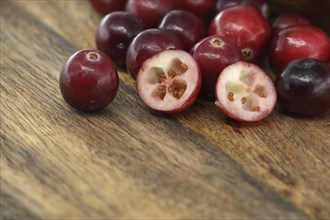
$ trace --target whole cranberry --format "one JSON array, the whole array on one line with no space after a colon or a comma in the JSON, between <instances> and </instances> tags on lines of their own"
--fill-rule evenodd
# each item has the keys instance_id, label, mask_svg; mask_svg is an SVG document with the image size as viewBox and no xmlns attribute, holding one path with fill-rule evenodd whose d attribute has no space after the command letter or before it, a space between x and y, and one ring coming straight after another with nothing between
<instances>
[{"instance_id":1,"label":"whole cranberry","mask_svg":"<svg viewBox=\"0 0 330 220\"><path fill-rule=\"evenodd\" d=\"M164 30L169 31L177 35L181 40L186 50L189 51L192 47L196 43L205 36L206 31L204 25L198 17L191 13L187 11L179 10L173 10L165 15L160 24L159 28Z\"/></svg>"},{"instance_id":2,"label":"whole cranberry","mask_svg":"<svg viewBox=\"0 0 330 220\"><path fill-rule=\"evenodd\" d=\"M230 7L240 5L250 5L256 7L261 13L265 18L268 18L269 12L269 7L266 1L264 0L218 0L216 4L216 8L217 12L220 12Z\"/></svg>"},{"instance_id":3,"label":"whole cranberry","mask_svg":"<svg viewBox=\"0 0 330 220\"><path fill-rule=\"evenodd\" d=\"M179 9L188 11L192 13L198 17L203 21L206 22L210 20L213 16L215 13L215 8L216 0L178 0L177 3L178 10Z\"/></svg>"},{"instance_id":4,"label":"whole cranberry","mask_svg":"<svg viewBox=\"0 0 330 220\"><path fill-rule=\"evenodd\" d=\"M126 11L136 15L136 16L141 18L144 22L146 24L146 28L154 28L158 26L161 20L165 14L174 9L175 9L176 4L176 0L128 0L125 9Z\"/></svg>"},{"instance_id":5,"label":"whole cranberry","mask_svg":"<svg viewBox=\"0 0 330 220\"><path fill-rule=\"evenodd\" d=\"M215 16L212 21L209 28L209 35L219 35L223 36L235 44L240 47L246 60L251 61L256 61L262 56L266 46L269 40L270 34L270 28L266 20L256 8L252 6L248 5L239 5L237 6L230 7L222 11Z\"/></svg>"},{"instance_id":6,"label":"whole cranberry","mask_svg":"<svg viewBox=\"0 0 330 220\"><path fill-rule=\"evenodd\" d=\"M124 10L126 3L127 0L89 0L90 3L94 9L98 12L102 14L105 14L116 11L120 11Z\"/></svg>"},{"instance_id":7,"label":"whole cranberry","mask_svg":"<svg viewBox=\"0 0 330 220\"><path fill-rule=\"evenodd\" d=\"M273 23L272 24L272 35L278 34L278 32L288 27L299 24L310 24L310 22L308 19L301 15L296 13L283 13L276 17Z\"/></svg>"},{"instance_id":8,"label":"whole cranberry","mask_svg":"<svg viewBox=\"0 0 330 220\"><path fill-rule=\"evenodd\" d=\"M183 50L184 47L180 39L176 35L172 34L160 29L147 29L142 32L134 38L129 47L127 52L126 63L127 69L131 76L136 79L138 73L144 61L156 54L164 50L171 49Z\"/></svg>"},{"instance_id":9,"label":"whole cranberry","mask_svg":"<svg viewBox=\"0 0 330 220\"><path fill-rule=\"evenodd\" d=\"M276 78L275 84L278 95L278 102L282 109L288 112L299 115L310 116L323 114L330 110L330 65L317 60L308 58L309 59L301 59L290 62L280 75Z\"/></svg>"},{"instance_id":10,"label":"whole cranberry","mask_svg":"<svg viewBox=\"0 0 330 220\"><path fill-rule=\"evenodd\" d=\"M270 50L270 64L276 75L280 74L284 67L293 60L305 58L310 58L317 59L324 62L329 62L330 58L330 40L328 35L321 29L315 26L311 25L299 24L284 29L272 38Z\"/></svg>"},{"instance_id":11,"label":"whole cranberry","mask_svg":"<svg viewBox=\"0 0 330 220\"><path fill-rule=\"evenodd\" d=\"M243 59L243 55L240 49L235 45L223 37L214 35L205 38L200 41L192 48L190 52L197 61L201 69L202 75L202 82L201 95L206 96L213 97L214 95L215 85L216 81L220 74L223 69L227 66Z\"/></svg>"},{"instance_id":12,"label":"whole cranberry","mask_svg":"<svg viewBox=\"0 0 330 220\"><path fill-rule=\"evenodd\" d=\"M115 66L111 59L104 53L102 51L90 49L83 49L73 54L64 65L61 71L59 80L60 90L65 101L72 107L79 110L89 112L98 110L103 108L113 101L118 90L119 82L118 74Z\"/></svg>"},{"instance_id":13,"label":"whole cranberry","mask_svg":"<svg viewBox=\"0 0 330 220\"><path fill-rule=\"evenodd\" d=\"M122 12L113 12L106 15L101 21L98 26L96 33L96 45L98 49L106 53L115 63L120 64L125 64L127 49L134 37L144 30L144 24L142 20L134 15L130 13L121 11Z\"/></svg>"}]
</instances>

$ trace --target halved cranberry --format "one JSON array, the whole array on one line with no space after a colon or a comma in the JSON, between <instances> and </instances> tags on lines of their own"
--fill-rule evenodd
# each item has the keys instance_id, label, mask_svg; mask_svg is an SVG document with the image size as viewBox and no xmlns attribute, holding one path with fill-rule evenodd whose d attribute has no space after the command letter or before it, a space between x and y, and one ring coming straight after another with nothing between
<instances>
[{"instance_id":1,"label":"halved cranberry","mask_svg":"<svg viewBox=\"0 0 330 220\"><path fill-rule=\"evenodd\" d=\"M174 9L175 9L176 5L176 0L128 0L126 6L125 10L130 13L134 14L142 19L146 25L146 28L154 28L158 26L161 20L165 14Z\"/></svg>"},{"instance_id":2,"label":"halved cranberry","mask_svg":"<svg viewBox=\"0 0 330 220\"><path fill-rule=\"evenodd\" d=\"M79 110L88 112L102 109L112 102L116 95L119 84L119 80L116 68L111 59L104 53L102 51L90 49L83 49L73 54L64 65L61 71L59 82L62 95L65 101L72 107Z\"/></svg>"},{"instance_id":3,"label":"halved cranberry","mask_svg":"<svg viewBox=\"0 0 330 220\"><path fill-rule=\"evenodd\" d=\"M201 94L204 96L214 96L215 83L222 70L227 66L243 59L243 55L240 49L235 45L222 36L218 36L214 35L205 38L200 41L192 48L190 52L197 61L201 69L202 75L202 85Z\"/></svg>"},{"instance_id":4,"label":"halved cranberry","mask_svg":"<svg viewBox=\"0 0 330 220\"><path fill-rule=\"evenodd\" d=\"M297 60L295 59L310 58L317 59L326 63L330 61L330 39L328 35L321 29L313 25L299 24L284 29L272 38L270 52L270 64L274 72L279 75L285 66L292 61Z\"/></svg>"},{"instance_id":5,"label":"halved cranberry","mask_svg":"<svg viewBox=\"0 0 330 220\"><path fill-rule=\"evenodd\" d=\"M144 30L144 24L142 20L134 15L130 13L121 11L122 12L113 12L106 15L101 21L98 26L96 33L96 45L98 49L106 53L115 63L120 64L125 64L126 59L127 49L134 37Z\"/></svg>"},{"instance_id":6,"label":"halved cranberry","mask_svg":"<svg viewBox=\"0 0 330 220\"><path fill-rule=\"evenodd\" d=\"M96 11L102 14L105 14L116 11L120 11L124 10L127 0L89 0L90 3Z\"/></svg>"},{"instance_id":7,"label":"halved cranberry","mask_svg":"<svg viewBox=\"0 0 330 220\"><path fill-rule=\"evenodd\" d=\"M187 11L179 10L173 10L165 15L161 22L159 26L160 29L164 29L165 31L169 31L175 34L180 38L183 43L186 50L188 51L201 39L205 36L206 32L204 25L198 17L191 13Z\"/></svg>"},{"instance_id":8,"label":"halved cranberry","mask_svg":"<svg viewBox=\"0 0 330 220\"><path fill-rule=\"evenodd\" d=\"M272 111L276 102L276 90L273 82L266 72L258 66L253 64L242 61L239 61L224 68L219 77L216 84L216 99L218 100L214 103L228 116L239 121L247 121L252 122L261 120L268 116Z\"/></svg>"},{"instance_id":9,"label":"halved cranberry","mask_svg":"<svg viewBox=\"0 0 330 220\"><path fill-rule=\"evenodd\" d=\"M138 74L136 82L138 93L145 105L151 109L161 112L170 113L174 113L183 111L194 103L198 96L201 84L201 75L199 67L194 58L188 53L182 50L165 50L153 56L144 62Z\"/></svg>"},{"instance_id":10,"label":"halved cranberry","mask_svg":"<svg viewBox=\"0 0 330 220\"><path fill-rule=\"evenodd\" d=\"M223 36L241 48L243 54L248 61L252 61L254 62L258 60L264 52L270 36L270 27L265 19L255 7L248 5L240 5L227 8L216 15L213 19L209 28L209 35L219 35Z\"/></svg>"},{"instance_id":11,"label":"halved cranberry","mask_svg":"<svg viewBox=\"0 0 330 220\"><path fill-rule=\"evenodd\" d=\"M180 39L175 35L159 29L147 29L135 37L131 43L127 51L126 63L127 69L131 76L135 79L141 67L143 62L152 56L164 50L169 49L185 49Z\"/></svg>"}]
</instances>

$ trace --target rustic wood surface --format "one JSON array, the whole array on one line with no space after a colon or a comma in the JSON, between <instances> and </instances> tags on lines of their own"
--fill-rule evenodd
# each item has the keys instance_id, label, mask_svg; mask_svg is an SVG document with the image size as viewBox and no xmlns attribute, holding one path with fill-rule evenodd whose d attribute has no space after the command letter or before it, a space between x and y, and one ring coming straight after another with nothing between
<instances>
[{"instance_id":1,"label":"rustic wood surface","mask_svg":"<svg viewBox=\"0 0 330 220\"><path fill-rule=\"evenodd\" d=\"M95 47L94 33L101 16L92 10L87 1L13 1L1 0L1 175L1 219L25 218L40 219L93 219L97 218L110 219L193 219L330 219L330 114L314 118L302 118L286 115L277 107L269 118L257 123L239 123L229 119L210 102L200 100L185 112L170 116L161 115L148 110L141 102L135 90L135 83L125 72L120 72L120 86L118 94L112 104L100 112L92 114L85 114L72 110L62 99L58 84L59 72L66 59L78 49Z\"/></svg>"}]
</instances>

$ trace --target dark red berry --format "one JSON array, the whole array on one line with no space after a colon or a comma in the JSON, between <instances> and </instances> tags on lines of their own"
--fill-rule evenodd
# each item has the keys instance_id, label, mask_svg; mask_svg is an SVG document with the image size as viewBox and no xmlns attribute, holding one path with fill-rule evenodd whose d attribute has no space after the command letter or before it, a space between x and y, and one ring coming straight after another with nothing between
<instances>
[{"instance_id":1,"label":"dark red berry","mask_svg":"<svg viewBox=\"0 0 330 220\"><path fill-rule=\"evenodd\" d=\"M309 116L318 115L323 114L330 110L330 65L314 59L301 59L290 62L288 65L278 77L275 82L276 88L278 95L278 102L282 109L288 112L295 114Z\"/></svg>"},{"instance_id":2,"label":"dark red berry","mask_svg":"<svg viewBox=\"0 0 330 220\"><path fill-rule=\"evenodd\" d=\"M89 112L98 110L103 108L113 101L118 90L119 80L116 68L111 59L104 53L102 51L90 49L83 49L73 54L64 65L61 71L59 81L61 93L65 101L74 108L79 110Z\"/></svg>"},{"instance_id":3,"label":"dark red berry","mask_svg":"<svg viewBox=\"0 0 330 220\"><path fill-rule=\"evenodd\" d=\"M125 64L127 49L134 37L144 30L144 24L142 20L134 15L130 13L121 11L122 12L113 12L106 15L101 21L96 32L96 45L98 49L106 53L115 63L120 64Z\"/></svg>"},{"instance_id":4,"label":"dark red berry","mask_svg":"<svg viewBox=\"0 0 330 220\"><path fill-rule=\"evenodd\" d=\"M215 13L215 6L216 0L178 0L177 3L178 10L179 9L188 11L192 13L198 17L203 21L208 21L212 18Z\"/></svg>"},{"instance_id":5,"label":"dark red berry","mask_svg":"<svg viewBox=\"0 0 330 220\"><path fill-rule=\"evenodd\" d=\"M317 59L324 62L330 62L330 40L328 35L321 29L313 25L309 25L299 24L284 29L272 38L271 46L270 51L270 63L273 70L276 74L280 74L284 67L293 60L305 58L310 58Z\"/></svg>"},{"instance_id":6,"label":"dark red berry","mask_svg":"<svg viewBox=\"0 0 330 220\"><path fill-rule=\"evenodd\" d=\"M281 31L282 30L288 27L299 24L310 24L310 22L308 19L301 15L296 13L283 13L276 17L272 25L272 35L274 35Z\"/></svg>"},{"instance_id":7,"label":"dark red berry","mask_svg":"<svg viewBox=\"0 0 330 220\"><path fill-rule=\"evenodd\" d=\"M225 67L231 64L243 59L243 55L240 49L235 45L223 37L219 36L210 36L203 39L194 46L190 51L192 55L197 61L201 69L202 75L202 85L201 94L204 96L214 96L215 83L221 72Z\"/></svg>"},{"instance_id":8,"label":"dark red berry","mask_svg":"<svg viewBox=\"0 0 330 220\"><path fill-rule=\"evenodd\" d=\"M146 25L146 28L154 28L158 26L161 20L165 14L174 9L175 9L176 4L176 0L128 0L126 6L125 10L130 13L134 14L142 19Z\"/></svg>"},{"instance_id":9,"label":"dark red berry","mask_svg":"<svg viewBox=\"0 0 330 220\"><path fill-rule=\"evenodd\" d=\"M192 47L196 43L205 36L206 32L204 25L198 17L191 13L187 11L179 10L173 10L165 15L161 22L159 26L160 29L164 29L165 31L169 31L175 34L180 38L183 43L186 50L189 51Z\"/></svg>"},{"instance_id":10,"label":"dark red berry","mask_svg":"<svg viewBox=\"0 0 330 220\"><path fill-rule=\"evenodd\" d=\"M227 8L219 13L213 19L209 28L209 35L219 35L223 36L241 48L243 54L248 61L257 61L263 54L268 43L270 35L270 27L265 19L255 7L248 5L240 5Z\"/></svg>"},{"instance_id":11,"label":"dark red berry","mask_svg":"<svg viewBox=\"0 0 330 220\"><path fill-rule=\"evenodd\" d=\"M265 18L267 18L269 14L269 7L266 1L264 0L218 0L216 4L216 8L217 12L220 12L230 7L240 5L250 5L256 7L261 13Z\"/></svg>"},{"instance_id":12,"label":"dark red berry","mask_svg":"<svg viewBox=\"0 0 330 220\"><path fill-rule=\"evenodd\" d=\"M160 29L147 29L135 37L129 47L127 52L126 65L128 71L135 80L138 73L144 61L156 54L164 50L169 49L174 49L183 50L184 47L181 41L177 36L173 34Z\"/></svg>"},{"instance_id":13,"label":"dark red berry","mask_svg":"<svg viewBox=\"0 0 330 220\"><path fill-rule=\"evenodd\" d=\"M89 0L90 3L96 11L102 14L105 14L116 11L120 11L124 10L126 3L127 0Z\"/></svg>"}]
</instances>

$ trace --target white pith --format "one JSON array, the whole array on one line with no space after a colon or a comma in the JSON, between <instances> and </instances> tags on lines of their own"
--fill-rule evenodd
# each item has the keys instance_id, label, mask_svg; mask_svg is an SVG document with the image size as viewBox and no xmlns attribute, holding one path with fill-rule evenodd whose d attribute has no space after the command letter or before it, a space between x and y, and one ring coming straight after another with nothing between
<instances>
[{"instance_id":1,"label":"white pith","mask_svg":"<svg viewBox=\"0 0 330 220\"><path fill-rule=\"evenodd\" d=\"M171 111L187 104L187 100L191 99L192 94L196 92L196 88L199 82L200 78L199 72L199 68L197 64L193 59L190 54L184 51L178 50L167 50L160 53L145 61L137 76L137 88L139 95L144 103L151 108L156 110L165 111ZM164 99L162 99L156 95L153 95L157 89L160 84L157 80L159 78L153 75L157 75L157 72L165 74L166 78L169 79L168 72L171 68L172 69L177 72L181 73L176 76L174 80L182 82L186 85L186 89L182 96L179 99L175 97L167 89ZM174 60L178 61L179 60L188 66L188 70L184 71L176 69L175 68L176 65L172 65ZM171 80L169 80L164 84L168 87Z\"/></svg>"},{"instance_id":2,"label":"white pith","mask_svg":"<svg viewBox=\"0 0 330 220\"><path fill-rule=\"evenodd\" d=\"M276 93L274 85L271 79L264 71L254 64L249 64L245 62L238 62L225 68L221 73L216 84L216 99L217 97L216 105L222 109L227 114L236 119L244 121L257 121L267 116L273 109L276 102ZM233 101L227 98L230 91L234 93ZM242 105L242 98L246 96L246 103ZM260 111L253 111L253 107L259 107ZM263 93L265 97L259 96Z\"/></svg>"}]
</instances>

